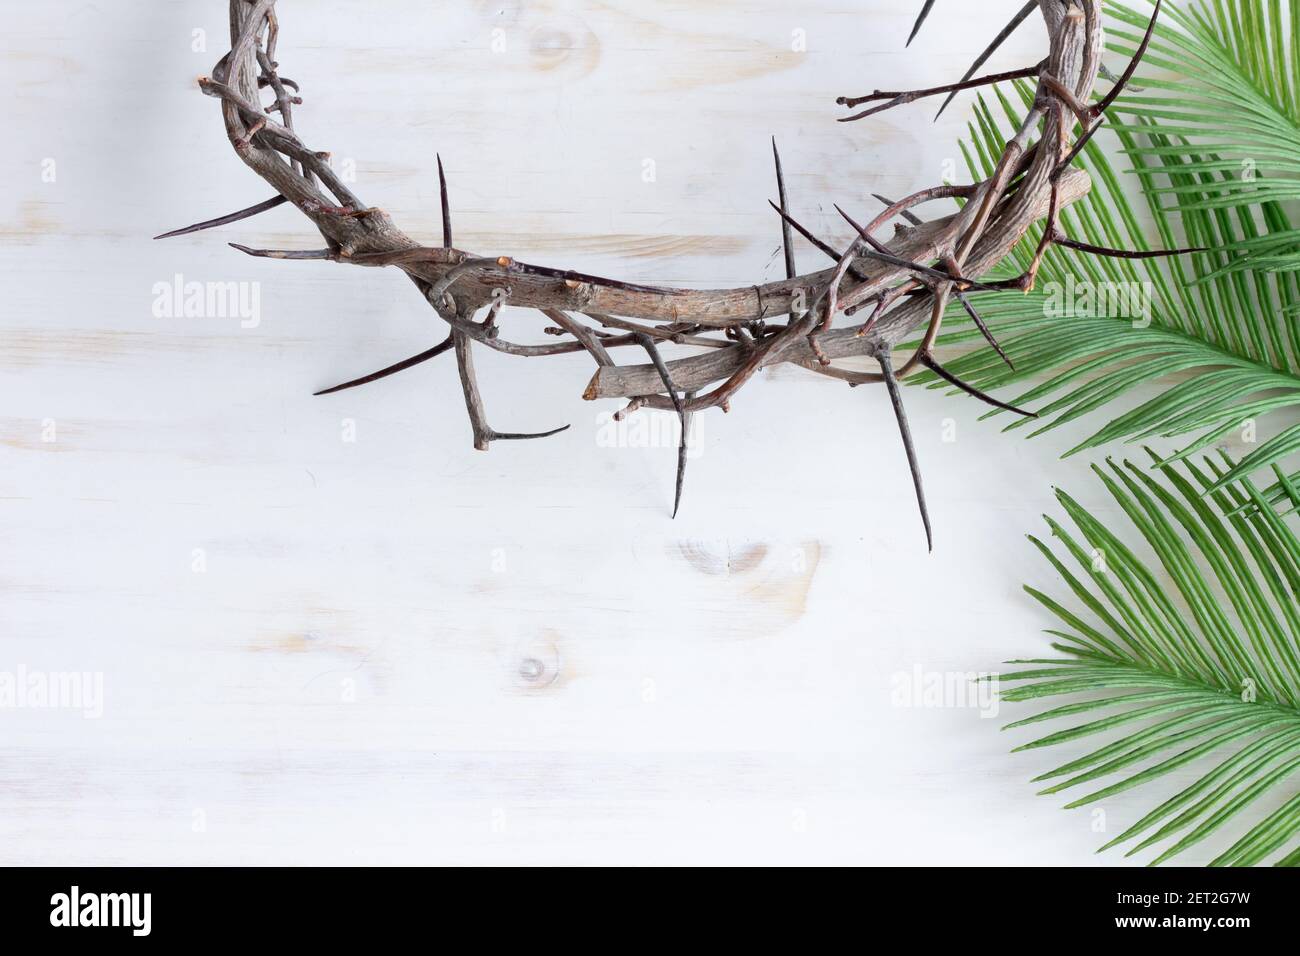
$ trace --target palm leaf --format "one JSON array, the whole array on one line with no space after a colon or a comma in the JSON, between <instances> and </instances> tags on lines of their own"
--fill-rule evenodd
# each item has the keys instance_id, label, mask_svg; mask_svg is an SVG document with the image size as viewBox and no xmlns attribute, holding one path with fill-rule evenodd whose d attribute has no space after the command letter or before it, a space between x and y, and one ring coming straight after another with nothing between
<instances>
[{"instance_id":1,"label":"palm leaf","mask_svg":"<svg viewBox=\"0 0 1300 956\"><path fill-rule=\"evenodd\" d=\"M1149 851L1152 863L1164 862L1215 836L1225 847L1212 861L1217 864L1300 863L1300 614L1300 541L1270 508L1242 509L1245 503L1263 504L1257 489L1247 481L1222 485L1221 478L1236 467L1231 461L1162 462L1151 454L1161 476L1126 461L1093 468L1136 532L1150 558L1138 554L1064 491L1057 496L1076 531L1047 518L1062 555L1037 538L1030 538L1072 592L1077 610L1029 586L1025 589L1065 626L1051 630L1058 655L1002 677L1005 701L1037 703L1064 696L1070 700L1012 723L1010 729L1060 720L1065 726L1018 747L1019 751L1065 745L1094 738L1091 749L1034 779L1048 783L1042 794L1071 793L1067 809L1090 805L1175 773L1191 774L1192 780L1102 847L1126 846L1128 855Z\"/></svg>"},{"instance_id":2,"label":"palm leaf","mask_svg":"<svg viewBox=\"0 0 1300 956\"><path fill-rule=\"evenodd\" d=\"M1130 118L1157 122L1166 136L1187 138L1185 145L1143 149L1144 154L1180 157L1188 174L1208 173L1215 183L1209 190L1170 183L1150 185L1151 193L1178 195L1185 190L1201 193L1194 202L1200 209L1231 208L1300 198L1300 101L1300 84L1295 77L1300 10L1291 8L1284 14L1280 0L1220 0L1214 3L1202 2L1185 6L1165 4L1162 22L1143 62L1144 74L1163 69L1174 76L1143 75L1144 95L1124 95L1117 111ZM1107 8L1114 21L1109 32L1111 48L1120 51L1135 49L1150 15L1111 1ZM1111 127L1133 133L1144 132L1140 124L1113 122Z\"/></svg>"},{"instance_id":3,"label":"palm leaf","mask_svg":"<svg viewBox=\"0 0 1300 956\"><path fill-rule=\"evenodd\" d=\"M1055 247L1048 252L1035 292L980 293L975 304L1015 365L1012 369L985 347L947 363L949 370L985 392L1034 380L1010 402L1038 410L1040 418L1016 420L1006 427L1038 435L1097 412L1141 386L1179 380L1126 413L1112 417L1065 455L1119 440L1178 439L1183 457L1196 453L1255 416L1300 405L1300 275L1285 271L1286 255L1276 243L1296 235L1281 204L1300 195L1300 83L1294 77L1300 5L1285 19L1276 0L1209 0L1166 12L1137 81L1144 93L1120 97L1110 129L1135 177L1118 172L1095 137L1079 160L1093 177L1093 190L1061 215L1065 234L1095 245L1138 250L1196 245L1211 251L1191 256L1140 260L1103 258ZM984 178L1033 93L1020 84L980 100L963 151L973 176ZM1277 462L1300 447L1300 429L1291 429L1264 442L1228 476L1232 479ZM1111 50L1130 56L1149 14L1111 2ZM974 345L980 335L959 307L952 307L940 345ZM1001 275L1017 275L1027 267L1041 233L1035 228L999 268ZM1144 203L1153 226L1144 229L1130 192ZM1243 183L1240 173L1244 159L1253 161L1254 180ZM947 384L929 374L918 381L943 389ZM1271 501L1284 497L1279 486L1266 492ZM1174 71L1176 80L1147 72Z\"/></svg>"}]
</instances>

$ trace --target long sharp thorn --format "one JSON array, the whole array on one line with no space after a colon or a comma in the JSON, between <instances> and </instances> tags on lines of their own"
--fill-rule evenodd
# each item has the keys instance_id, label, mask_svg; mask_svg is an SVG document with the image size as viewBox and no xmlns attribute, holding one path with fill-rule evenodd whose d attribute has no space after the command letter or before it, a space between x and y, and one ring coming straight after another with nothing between
<instances>
[{"instance_id":1,"label":"long sharp thorn","mask_svg":"<svg viewBox=\"0 0 1300 956\"><path fill-rule=\"evenodd\" d=\"M970 79L989 58L1002 44L1038 6L1037 0L1029 0L980 55L961 79L962 83ZM951 103L959 91L954 90L945 100L934 117L936 121Z\"/></svg>"},{"instance_id":2,"label":"long sharp thorn","mask_svg":"<svg viewBox=\"0 0 1300 956\"><path fill-rule=\"evenodd\" d=\"M452 248L452 229L450 217L447 184L440 156L438 153L437 162L439 179L443 238L443 248Z\"/></svg>"},{"instance_id":3,"label":"long sharp thorn","mask_svg":"<svg viewBox=\"0 0 1300 956\"><path fill-rule=\"evenodd\" d=\"M1038 414L998 400L960 379L944 368L929 355L922 355L921 362L929 369L949 383L970 395L992 406L1031 418L1038 418Z\"/></svg>"},{"instance_id":4,"label":"long sharp thorn","mask_svg":"<svg viewBox=\"0 0 1300 956\"><path fill-rule=\"evenodd\" d=\"M838 262L844 254L839 252L813 234L776 204L769 200L769 204L781 217L812 245L833 260ZM854 267L850 267L849 272L852 276L860 281L867 281L869 277Z\"/></svg>"},{"instance_id":5,"label":"long sharp thorn","mask_svg":"<svg viewBox=\"0 0 1300 956\"><path fill-rule=\"evenodd\" d=\"M837 204L833 204L834 208L859 234L872 248L868 250L861 250L864 256L880 260L893 265L907 268L919 275L954 283L954 287L959 287L991 291L992 287L963 277L954 275L895 255L850 216Z\"/></svg>"},{"instance_id":6,"label":"long sharp thorn","mask_svg":"<svg viewBox=\"0 0 1300 956\"><path fill-rule=\"evenodd\" d=\"M787 279L794 279L797 273L793 243L792 228L788 219L782 217L782 234L784 258ZM777 147L775 137L772 137L772 145L780 206L782 212L788 212L787 195L780 156Z\"/></svg>"},{"instance_id":7,"label":"long sharp thorn","mask_svg":"<svg viewBox=\"0 0 1300 956\"><path fill-rule=\"evenodd\" d=\"M872 236L866 228L857 222L850 216L837 204L832 204L838 213L849 223L860 236L865 241L877 252L883 255L892 256L890 250Z\"/></svg>"},{"instance_id":8,"label":"long sharp thorn","mask_svg":"<svg viewBox=\"0 0 1300 956\"><path fill-rule=\"evenodd\" d=\"M876 358L880 366L898 425L913 480L917 500L925 530L928 550L933 551L932 529L925 498L921 475L909 425L898 384L892 366L892 362L887 349L883 348L876 353Z\"/></svg>"},{"instance_id":9,"label":"long sharp thorn","mask_svg":"<svg viewBox=\"0 0 1300 956\"><path fill-rule=\"evenodd\" d=\"M571 426L567 423L566 425L546 431L537 433L502 433L493 431L491 435L491 440L525 440L545 438L568 430Z\"/></svg>"},{"instance_id":10,"label":"long sharp thorn","mask_svg":"<svg viewBox=\"0 0 1300 956\"><path fill-rule=\"evenodd\" d=\"M910 46L911 42L915 39L931 11L934 5L935 0L926 0L920 13L915 22L907 41L906 46Z\"/></svg>"},{"instance_id":11,"label":"long sharp thorn","mask_svg":"<svg viewBox=\"0 0 1300 956\"><path fill-rule=\"evenodd\" d=\"M983 336L988 343L1011 369L1015 369L1014 363L1010 359L991 332L981 316L963 293L955 292L956 296Z\"/></svg>"},{"instance_id":12,"label":"long sharp thorn","mask_svg":"<svg viewBox=\"0 0 1300 956\"><path fill-rule=\"evenodd\" d=\"M309 250L291 250L257 249L246 246L239 243L229 242L229 246L250 256L255 257L288 260L328 260L336 258L336 254L332 249Z\"/></svg>"},{"instance_id":13,"label":"long sharp thorn","mask_svg":"<svg viewBox=\"0 0 1300 956\"><path fill-rule=\"evenodd\" d=\"M1121 93L1133 76L1148 48L1153 35L1159 13L1161 8L1162 0L1156 0L1151 18L1143 38L1133 57L1111 89L1092 109L1095 115L1101 115L1114 101Z\"/></svg>"},{"instance_id":14,"label":"long sharp thorn","mask_svg":"<svg viewBox=\"0 0 1300 956\"><path fill-rule=\"evenodd\" d=\"M906 221L913 225L920 225L924 222L909 210L904 210L899 213ZM872 196L887 207L893 206L896 202L874 192Z\"/></svg>"},{"instance_id":15,"label":"long sharp thorn","mask_svg":"<svg viewBox=\"0 0 1300 956\"><path fill-rule=\"evenodd\" d=\"M673 518L675 518L679 508L684 480L686 457L686 439L689 422L684 406L665 363L653 339L644 333L636 335L636 340L645 350L653 363L678 414L681 431L678 460Z\"/></svg>"},{"instance_id":16,"label":"long sharp thorn","mask_svg":"<svg viewBox=\"0 0 1300 956\"><path fill-rule=\"evenodd\" d=\"M1123 91L1127 84L1134 74L1150 43L1163 0L1156 0L1152 16L1140 45L1124 71L1103 99L1090 108L1092 113L1099 118L1094 123L1083 131L1066 157L1057 167L1058 173L1072 163L1078 156L1102 124L1102 117L1105 111Z\"/></svg>"},{"instance_id":17,"label":"long sharp thorn","mask_svg":"<svg viewBox=\"0 0 1300 956\"><path fill-rule=\"evenodd\" d=\"M663 293L672 291L661 287L642 285L593 275L570 270L535 265L512 259L510 269L521 273L551 277L568 281L597 285L634 292Z\"/></svg>"},{"instance_id":18,"label":"long sharp thorn","mask_svg":"<svg viewBox=\"0 0 1300 956\"><path fill-rule=\"evenodd\" d=\"M679 444L673 516L674 520L679 510L682 497L688 452L688 435L692 414L686 412L682 417L682 433ZM688 391L684 394L688 402L698 394L694 391Z\"/></svg>"},{"instance_id":19,"label":"long sharp thorn","mask_svg":"<svg viewBox=\"0 0 1300 956\"><path fill-rule=\"evenodd\" d=\"M454 336L449 336L443 342L432 348L373 373L314 393L314 397L330 394L373 382L427 361L450 349L454 343Z\"/></svg>"},{"instance_id":20,"label":"long sharp thorn","mask_svg":"<svg viewBox=\"0 0 1300 956\"><path fill-rule=\"evenodd\" d=\"M157 235L154 239L165 239L193 233L243 220L269 210L287 202L285 196L278 196L230 214Z\"/></svg>"},{"instance_id":21,"label":"long sharp thorn","mask_svg":"<svg viewBox=\"0 0 1300 956\"><path fill-rule=\"evenodd\" d=\"M1058 235L1052 238L1052 243L1082 252L1106 257L1136 260L1176 256L1209 251L1206 247L1193 247L1153 250L1123 250L1094 245Z\"/></svg>"},{"instance_id":22,"label":"long sharp thorn","mask_svg":"<svg viewBox=\"0 0 1300 956\"><path fill-rule=\"evenodd\" d=\"M780 206L770 200L769 203L785 223L793 227L809 242L820 251L838 261L843 255L813 234L795 220Z\"/></svg>"}]
</instances>

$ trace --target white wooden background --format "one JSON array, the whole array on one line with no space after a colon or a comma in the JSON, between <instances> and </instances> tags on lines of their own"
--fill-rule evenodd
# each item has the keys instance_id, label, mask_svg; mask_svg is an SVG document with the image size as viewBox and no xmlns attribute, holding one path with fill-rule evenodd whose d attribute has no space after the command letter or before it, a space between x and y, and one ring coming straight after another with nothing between
<instances>
[{"instance_id":1,"label":"white wooden background","mask_svg":"<svg viewBox=\"0 0 1300 956\"><path fill-rule=\"evenodd\" d=\"M269 190L231 154L215 104L194 87L225 49L226 0L131 3L52 0L15 9L4 34L0 222L0 630L0 670L102 672L103 711L0 709L0 863L1093 863L1097 845L1152 805L1152 793L1066 813L1027 782L1068 753L1007 754L1027 733L1005 733L976 706L899 707L899 675L983 671L1045 649L1047 619L1019 589L1024 580L1061 589L1023 538L1053 506L1053 483L1105 508L1084 460L1056 461L1083 428L1028 442L980 422L975 402L912 390L908 395L936 527L936 553L927 556L895 427L881 390L851 390L795 369L761 375L724 415L703 416L681 516L669 521L674 451L602 442L598 416L617 406L579 400L591 368L585 356L529 361L481 353L480 375L493 424L514 431L573 424L558 438L473 451L451 356L366 388L317 399L310 392L385 365L440 340L438 322L396 272L243 258L225 242L311 249L320 237L290 208L224 229L158 243L150 235L264 199ZM945 3L909 52L902 48L917 2L745 2L281 2L283 71L304 85L299 130L356 172L355 190L427 242L438 237L435 151L447 164L458 246L638 280L721 285L780 275L769 135L782 145L793 207L811 226L843 239L831 202L866 213L872 191L897 195L948 176L969 98L936 125L930 103L844 126L834 96L954 79L1020 2ZM156 317L153 287L174 278L258 283L262 319ZM1036 62L1045 38L1032 20L989 68ZM507 313L508 327L531 331L533 319Z\"/></svg>"}]
</instances>

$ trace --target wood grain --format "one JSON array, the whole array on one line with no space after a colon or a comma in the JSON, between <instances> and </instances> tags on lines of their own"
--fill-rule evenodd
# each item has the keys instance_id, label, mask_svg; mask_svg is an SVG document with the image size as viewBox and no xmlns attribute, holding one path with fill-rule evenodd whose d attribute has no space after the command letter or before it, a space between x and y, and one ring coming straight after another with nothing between
<instances>
[{"instance_id":1,"label":"wood grain","mask_svg":"<svg viewBox=\"0 0 1300 956\"><path fill-rule=\"evenodd\" d=\"M1026 783L1056 755L1007 755L1016 738L971 706L899 706L896 690L915 672L975 674L1042 650L1045 620L1019 593L1020 582L1052 583L1023 542L1059 484L1105 513L1084 461L1055 460L1087 423L1032 442L998 433L973 401L916 391L910 402L938 535L928 558L884 400L789 369L748 390L729 415L701 415L683 512L670 522L674 447L665 430L608 428L615 401L582 402L572 385L591 374L584 355L527 363L481 354L478 374L497 429L573 428L545 442L496 444L487 455L472 450L454 367L444 358L365 388L317 399L310 393L432 346L442 333L409 284L390 271L245 259L224 243L304 249L313 236L293 209L161 244L148 236L264 199L265 187L230 157L211 102L193 90L224 41L224 0L95 5L56 0L21 6L0 40L4 127L19 133L0 157L0 268L7 299L0 321L0 668L103 673L103 712L0 708L0 863L684 862L1091 863L1100 838L1089 810L1063 813ZM793 207L810 227L845 240L832 200L854 212L942 178L970 103L964 95L937 125L923 108L843 126L833 97L879 86L924 86L958 76L1018 1L955 5L903 53L911 6L892 3L474 2L311 3L281 3L303 103L294 116L309 140L331 146L339 170L426 242L438 237L435 151L444 157L464 245L636 280L712 287L782 275L769 138L780 141ZM258 283L261 320L154 315L154 286L187 281ZM1014 68L1044 46L1030 28L988 65ZM1134 821L1150 797L1107 802L1108 832ZM859 409L852 430L817 413L831 402ZM831 171L863 185L862 196L834 195ZM149 91L149 123L124 123ZM821 267L812 249L799 249L801 268ZM211 186L192 189L195 163Z\"/></svg>"}]
</instances>

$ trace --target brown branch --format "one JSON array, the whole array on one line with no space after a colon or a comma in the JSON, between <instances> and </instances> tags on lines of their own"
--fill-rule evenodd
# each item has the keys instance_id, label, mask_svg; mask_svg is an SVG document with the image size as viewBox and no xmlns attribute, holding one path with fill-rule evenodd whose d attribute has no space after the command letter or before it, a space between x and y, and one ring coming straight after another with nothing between
<instances>
[{"instance_id":1,"label":"brown branch","mask_svg":"<svg viewBox=\"0 0 1300 956\"><path fill-rule=\"evenodd\" d=\"M472 339L463 331L455 331L452 336L465 403L472 427L475 450L487 451L491 442L498 440L525 440L549 437L566 430L571 426L567 425L539 433L501 433L492 428L488 422L474 369L472 355Z\"/></svg>"},{"instance_id":2,"label":"brown branch","mask_svg":"<svg viewBox=\"0 0 1300 956\"><path fill-rule=\"evenodd\" d=\"M850 107L883 99L889 101L872 108L849 116L840 118L838 122L853 122L917 100L945 93L955 94L963 90L996 84L1002 82L1036 76L1041 68L1037 65L989 75L926 89L907 91L885 91L877 90L870 94L856 97L838 97L836 103Z\"/></svg>"},{"instance_id":3,"label":"brown branch","mask_svg":"<svg viewBox=\"0 0 1300 956\"><path fill-rule=\"evenodd\" d=\"M327 154L308 147L294 128L297 84L279 76L275 0L230 0L231 48L199 86L219 100L226 133L238 157L277 192L273 204L292 202L324 236L325 250L240 250L260 257L319 259L345 265L388 266L404 271L450 328L477 448L499 438L532 436L498 434L488 426L472 363L474 342L507 354L530 357L588 352L598 367L583 397L621 397L636 407L675 408L685 429L691 414L726 405L761 368L787 361L853 384L883 381L895 407L922 509L924 501L897 380L934 360L929 354L949 296L956 294L991 344L998 346L961 292L1008 287L979 279L1002 260L1037 220L1048 218L1045 234L1056 239L1056 211L1087 193L1088 175L1066 167L1072 155L1067 136L1095 84L1102 46L1100 0L1038 0L1050 47L1042 65L998 76L1039 77L1033 105L998 159L993 177L967 186L933 186L893 203L864 226L843 253L817 239L790 217L783 170L773 141L786 276L778 281L713 290L660 287L521 262L511 256L481 254L453 248L445 172L438 158L444 233L442 248L422 247L401 231L383 210L368 206L330 169ZM502 339L495 320L506 290L510 305L546 315L569 340L537 346ZM866 98L904 101L981 85L992 78L971 79L975 70L1029 12L1024 8L959 83ZM832 268L796 275L792 239L795 230L834 260ZM921 223L909 210L942 197L966 200L958 212ZM921 349L895 372L888 351L924 325ZM852 372L825 364L839 357L875 355L881 374ZM616 365L610 352L620 346L639 346L652 358L649 365ZM1098 117L1126 85L1148 44L1144 41L1128 71L1095 109ZM874 304L872 319L864 326L835 328L838 318ZM667 362L657 351L661 340L697 349L697 353ZM380 378L433 356L423 353L344 387ZM172 233L180 234L256 214L249 210ZM895 216L904 219L888 242L875 234ZM583 316L626 332L608 335L585 324ZM276 94L273 108L263 108L258 92L267 86ZM913 37L934 5L928 0L916 22ZM725 339L702 337L700 330L723 330ZM488 316L481 324L470 318L486 307ZM684 447L679 449L679 474L684 474Z\"/></svg>"},{"instance_id":4,"label":"brown branch","mask_svg":"<svg viewBox=\"0 0 1300 956\"><path fill-rule=\"evenodd\" d=\"M962 291L954 289L953 293L987 342L1010 368L1015 369L1014 365L968 298ZM901 213L912 225L921 225L922 221L909 211ZM892 205L892 201L878 194L873 194L874 198L888 206Z\"/></svg>"},{"instance_id":5,"label":"brown branch","mask_svg":"<svg viewBox=\"0 0 1300 956\"><path fill-rule=\"evenodd\" d=\"M921 325L929 320L931 313L930 295L919 295L908 299L886 313L868 336L859 336L857 328L833 328L818 339L822 350L831 360L870 355L883 342L892 347L906 340ZM740 365L743 353L725 349L668 362L675 382L684 390L699 390L732 374ZM653 388L657 378L652 367L644 365L622 365L598 370L583 395L587 399L626 398L645 394ZM1002 260L1023 234L1018 227L1008 232L999 231L985 236L975 247L966 264L966 274L982 274ZM1085 173L1071 169L1063 176L1060 183L1062 203L1072 202L1086 191L1089 182ZM783 360L800 365L817 359L807 347L796 344L783 354ZM1022 210L1026 226L1046 214L1047 196L1040 193L1037 205Z\"/></svg>"}]
</instances>

